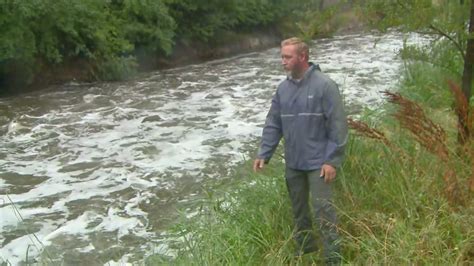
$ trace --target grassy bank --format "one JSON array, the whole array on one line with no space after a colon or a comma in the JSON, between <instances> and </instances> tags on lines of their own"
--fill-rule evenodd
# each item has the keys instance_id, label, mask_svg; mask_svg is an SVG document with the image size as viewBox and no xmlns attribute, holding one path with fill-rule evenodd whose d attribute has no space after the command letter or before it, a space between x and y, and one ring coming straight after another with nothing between
<instances>
[{"instance_id":1,"label":"grassy bank","mask_svg":"<svg viewBox=\"0 0 474 266\"><path fill-rule=\"evenodd\" d=\"M436 134L430 134L402 124L400 118L393 117L405 106L397 101L393 104L387 103L383 110L366 112L361 118L362 122L352 123L352 133L347 148L347 157L335 183L335 203L340 219L339 230L342 237L342 255L344 263L360 265L384 264L393 265L468 265L474 261L474 202L468 183L474 173L472 168L474 152L472 145L460 149L457 145L457 122L453 107L453 97L448 88L447 80L459 80L461 64L449 44L442 41L428 49L406 49L402 54L406 60L397 89L405 99L414 99L423 110L424 117L414 113L405 117L419 119L411 125L421 124L428 125ZM175 229L176 234L183 236L184 241L178 247L178 255L174 260L158 255L147 258L147 264L200 265L278 265L321 264L320 254L307 255L300 259L291 258L294 244L291 238L292 226L291 211L283 175L283 164L276 156L267 170L260 174L250 173L250 162L243 166L235 181L222 194L211 196L203 205L201 214L191 219L184 219Z\"/></svg>"}]
</instances>

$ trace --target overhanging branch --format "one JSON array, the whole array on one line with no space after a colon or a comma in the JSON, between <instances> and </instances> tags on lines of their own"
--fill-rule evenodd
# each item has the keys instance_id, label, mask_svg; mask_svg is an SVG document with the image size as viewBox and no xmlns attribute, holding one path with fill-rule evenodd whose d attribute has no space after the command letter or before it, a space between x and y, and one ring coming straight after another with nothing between
<instances>
[{"instance_id":1,"label":"overhanging branch","mask_svg":"<svg viewBox=\"0 0 474 266\"><path fill-rule=\"evenodd\" d=\"M455 45L457 49L461 54L464 60L466 59L466 55L464 50L461 44L451 36L440 29L436 27L432 24L430 24L429 27L431 29L438 33L440 35L448 39L449 40Z\"/></svg>"},{"instance_id":2,"label":"overhanging branch","mask_svg":"<svg viewBox=\"0 0 474 266\"><path fill-rule=\"evenodd\" d=\"M464 61L466 58L466 54L461 44L451 36L442 30L430 23L429 28L434 31L438 34L446 38L452 42L460 53ZM407 12L409 12L412 10L406 6L405 3L404 3L399 0L397 0L396 3L403 9Z\"/></svg>"}]
</instances>

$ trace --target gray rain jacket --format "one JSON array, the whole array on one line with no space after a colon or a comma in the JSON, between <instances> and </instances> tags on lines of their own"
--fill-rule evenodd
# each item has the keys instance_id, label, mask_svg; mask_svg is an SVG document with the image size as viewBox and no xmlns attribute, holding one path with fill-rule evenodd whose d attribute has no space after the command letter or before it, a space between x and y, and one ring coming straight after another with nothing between
<instances>
[{"instance_id":1,"label":"gray rain jacket","mask_svg":"<svg viewBox=\"0 0 474 266\"><path fill-rule=\"evenodd\" d=\"M341 165L344 155L344 150L348 137L347 122L339 89L335 82L321 72L320 67L310 62L310 67L300 81L288 78L281 83L273 97L271 107L267 115L262 137L258 158L263 159L268 162L272 156L282 136L285 141L285 159L287 167L299 170L313 170L320 169L323 164L329 164L336 167Z\"/></svg>"}]
</instances>

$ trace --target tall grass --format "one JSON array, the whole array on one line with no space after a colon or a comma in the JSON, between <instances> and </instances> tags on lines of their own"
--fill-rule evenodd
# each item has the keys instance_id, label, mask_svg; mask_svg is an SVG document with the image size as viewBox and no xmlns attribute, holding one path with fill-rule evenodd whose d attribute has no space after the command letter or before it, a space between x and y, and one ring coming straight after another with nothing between
<instances>
[{"instance_id":1,"label":"tall grass","mask_svg":"<svg viewBox=\"0 0 474 266\"><path fill-rule=\"evenodd\" d=\"M442 70L448 66L460 66L455 62L444 62L457 59L442 55L450 52L450 46L433 46L440 61L409 60L399 83L399 94L387 93L390 101L384 110L363 115L361 121L351 121L352 134L348 143L345 163L339 170L335 185L335 203L340 221L338 229L341 235L343 264L360 265L471 265L474 261L474 207L473 192L470 188L474 173L474 150L472 141L460 148L457 139L457 116L453 94L449 92L448 79L456 80L455 73L460 69ZM201 214L190 220L185 218L175 229L176 233L185 236L176 258L167 260L159 256L152 256L147 260L147 264L200 265L318 265L322 263L321 255L317 253L298 258L291 257L294 245L291 238L293 226L291 211L283 174L284 164L278 160L274 160L266 171L259 174L250 173L250 163L244 166L245 170L238 174L239 178L218 196L212 195L203 206Z\"/></svg>"},{"instance_id":2,"label":"tall grass","mask_svg":"<svg viewBox=\"0 0 474 266\"><path fill-rule=\"evenodd\" d=\"M292 216L283 175L284 165L275 158L271 169L266 169L262 174L244 173L245 177L238 178L230 184L225 193L209 193L200 216L196 216L191 220L184 221L175 227L174 231L183 236L184 240L177 257L169 262L158 254L147 259L147 265L163 264L184 265L274 265L286 264L292 261L291 257L295 249L292 237ZM244 167L250 170L251 166L249 162ZM316 257L311 260L316 262L318 258Z\"/></svg>"}]
</instances>

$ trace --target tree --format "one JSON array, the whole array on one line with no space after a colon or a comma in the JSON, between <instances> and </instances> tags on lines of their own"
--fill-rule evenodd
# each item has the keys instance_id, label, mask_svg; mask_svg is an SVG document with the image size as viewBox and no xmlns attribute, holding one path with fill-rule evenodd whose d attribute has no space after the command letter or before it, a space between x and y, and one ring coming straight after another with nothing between
<instances>
[{"instance_id":1,"label":"tree","mask_svg":"<svg viewBox=\"0 0 474 266\"><path fill-rule=\"evenodd\" d=\"M464 60L464 66L462 78L462 90L465 97L469 106L470 101L471 97L473 73L474 57L474 0L471 0L471 4L470 9L468 36L465 55ZM465 121L466 119L460 116L459 119L462 132L461 133L461 141L464 142L470 135L468 121ZM464 1L461 1L462 6Z\"/></svg>"},{"instance_id":2,"label":"tree","mask_svg":"<svg viewBox=\"0 0 474 266\"><path fill-rule=\"evenodd\" d=\"M362 9L369 25L384 31L392 27L396 27L401 30L434 35L449 40L458 52L463 62L463 69L460 74L461 78L462 93L469 106L471 100L474 58L474 0L469 1L433 0L365 0L362 6ZM459 140L462 145L470 136L468 121L469 113L463 115L458 113L459 129ZM465 111L469 112L469 108Z\"/></svg>"}]
</instances>

